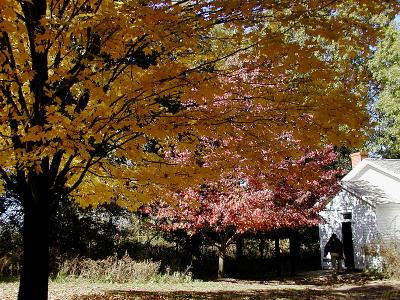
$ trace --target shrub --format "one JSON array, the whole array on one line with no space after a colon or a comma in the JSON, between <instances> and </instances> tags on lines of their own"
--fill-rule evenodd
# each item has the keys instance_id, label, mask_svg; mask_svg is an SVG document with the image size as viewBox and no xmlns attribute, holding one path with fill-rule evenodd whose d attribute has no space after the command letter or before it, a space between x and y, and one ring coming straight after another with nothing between
<instances>
[{"instance_id":1,"label":"shrub","mask_svg":"<svg viewBox=\"0 0 400 300\"><path fill-rule=\"evenodd\" d=\"M380 252L383 262L383 270L384 276L389 278L396 279L400 279L400 240L392 240L390 241L386 241L381 243Z\"/></svg>"},{"instance_id":2,"label":"shrub","mask_svg":"<svg viewBox=\"0 0 400 300\"><path fill-rule=\"evenodd\" d=\"M20 263L21 259L19 251L14 253L10 253L0 256L0 279L8 279L18 277L20 272Z\"/></svg>"},{"instance_id":3,"label":"shrub","mask_svg":"<svg viewBox=\"0 0 400 300\"><path fill-rule=\"evenodd\" d=\"M367 270L365 270L366 274L369 276L380 278L385 278L400 279L400 240L385 240L380 238L372 242L364 248L364 253L366 258Z\"/></svg>"},{"instance_id":4,"label":"shrub","mask_svg":"<svg viewBox=\"0 0 400 300\"><path fill-rule=\"evenodd\" d=\"M86 258L77 257L69 260L65 260L61 266L57 277L72 277L83 278L93 280L112 282L116 282L120 283L134 281L148 281L158 273L160 265L159 262L146 261L140 262L133 261L128 255L124 255L120 260L115 255L101 260L94 260Z\"/></svg>"},{"instance_id":5,"label":"shrub","mask_svg":"<svg viewBox=\"0 0 400 300\"><path fill-rule=\"evenodd\" d=\"M176 272L171 275L160 273L160 262L155 262L148 260L138 262L131 259L126 253L122 258L117 258L117 256L113 256L100 260L94 260L87 258L77 257L69 260L65 260L61 265L58 272L57 277L59 279L67 277L86 279L93 281L98 281L119 283L136 282L160 281L173 282L179 282L191 280L190 276Z\"/></svg>"}]
</instances>

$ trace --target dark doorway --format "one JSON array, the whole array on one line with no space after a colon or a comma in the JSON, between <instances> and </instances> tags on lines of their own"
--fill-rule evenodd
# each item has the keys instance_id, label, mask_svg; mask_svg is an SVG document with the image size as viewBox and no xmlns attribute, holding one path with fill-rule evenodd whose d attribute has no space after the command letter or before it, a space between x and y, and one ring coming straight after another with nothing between
<instances>
[{"instance_id":1,"label":"dark doorway","mask_svg":"<svg viewBox=\"0 0 400 300\"><path fill-rule=\"evenodd\" d=\"M352 236L352 231L351 222L342 222L342 228L343 246L345 258L345 267L348 269L354 269L354 252Z\"/></svg>"}]
</instances>

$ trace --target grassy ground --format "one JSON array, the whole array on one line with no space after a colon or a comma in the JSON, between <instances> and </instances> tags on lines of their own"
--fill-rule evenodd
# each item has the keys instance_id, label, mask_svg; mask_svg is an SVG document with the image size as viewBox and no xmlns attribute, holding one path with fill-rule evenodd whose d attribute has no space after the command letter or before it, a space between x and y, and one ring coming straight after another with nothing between
<instances>
[{"instance_id":1,"label":"grassy ground","mask_svg":"<svg viewBox=\"0 0 400 300\"><path fill-rule=\"evenodd\" d=\"M116 284L108 283L97 283L73 280L52 282L49 287L49 299L60 299L65 300L69 299L80 300L122 300L126 299L167 300L200 299L204 300L215 299L233 300L248 299L342 299L350 300L357 299L400 299L400 281L376 280L364 277L357 273L340 275L335 280L330 273L322 272L311 272L297 277L293 279L280 281L248 281L229 279L221 281L196 282L175 284L159 283ZM0 283L0 300L16 299L18 283Z\"/></svg>"}]
</instances>

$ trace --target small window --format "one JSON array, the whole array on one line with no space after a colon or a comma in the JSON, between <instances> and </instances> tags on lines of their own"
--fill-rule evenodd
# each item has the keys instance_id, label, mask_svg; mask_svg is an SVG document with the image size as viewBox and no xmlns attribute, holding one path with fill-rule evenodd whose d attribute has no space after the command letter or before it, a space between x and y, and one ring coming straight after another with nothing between
<instances>
[{"instance_id":1,"label":"small window","mask_svg":"<svg viewBox=\"0 0 400 300\"><path fill-rule=\"evenodd\" d=\"M342 214L343 215L343 219L347 220L351 220L352 218L352 213L351 212L347 212Z\"/></svg>"}]
</instances>

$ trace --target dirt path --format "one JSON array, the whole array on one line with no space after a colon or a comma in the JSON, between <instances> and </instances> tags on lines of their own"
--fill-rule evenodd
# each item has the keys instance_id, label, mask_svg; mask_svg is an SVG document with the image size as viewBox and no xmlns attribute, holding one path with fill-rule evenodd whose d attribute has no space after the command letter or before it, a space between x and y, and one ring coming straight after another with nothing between
<instances>
[{"instance_id":1,"label":"dirt path","mask_svg":"<svg viewBox=\"0 0 400 300\"><path fill-rule=\"evenodd\" d=\"M202 299L206 300L217 299L232 300L247 299L336 299L344 299L348 300L359 299L400 299L400 281L372 280L364 277L357 273L340 275L334 279L330 273L318 271L301 275L292 280L276 281L266 281L262 282L227 279L220 281L196 282L175 284L157 283L135 284L113 284L82 282L83 281L54 282L49 285L49 300L65 300L69 299L84 300L120 300L127 299L166 300L173 299L186 300ZM18 283L0 283L0 299L5 300L16 299Z\"/></svg>"}]
</instances>

